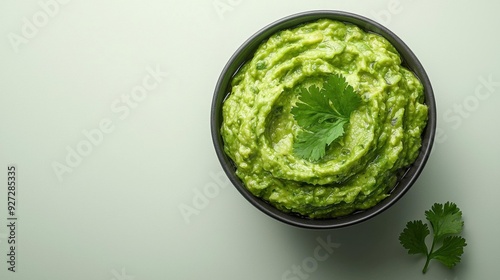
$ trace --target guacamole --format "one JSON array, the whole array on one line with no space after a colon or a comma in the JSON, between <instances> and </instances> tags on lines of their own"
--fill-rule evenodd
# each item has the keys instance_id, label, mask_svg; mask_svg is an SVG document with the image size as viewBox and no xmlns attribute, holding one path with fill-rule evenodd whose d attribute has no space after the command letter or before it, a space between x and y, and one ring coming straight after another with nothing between
<instances>
[{"instance_id":1,"label":"guacamole","mask_svg":"<svg viewBox=\"0 0 500 280\"><path fill-rule=\"evenodd\" d=\"M224 102L222 114L223 120L221 131L224 142L224 150L235 163L237 175L252 194L265 200L280 210L311 218L328 218L341 216L372 207L388 196L402 172L417 158L421 145L421 135L428 119L428 108L424 103L423 86L413 73L403 67L401 59L395 48L385 39L377 34L365 32L355 25L323 19L274 34L259 46L251 59L238 70L231 83L231 92ZM290 112L298 100L299 89L313 85L320 87L327 76L332 74L341 74L362 98L362 105L351 114L343 136L328 147L325 156L316 162L304 159L294 154L293 145L301 128Z\"/></svg>"}]
</instances>

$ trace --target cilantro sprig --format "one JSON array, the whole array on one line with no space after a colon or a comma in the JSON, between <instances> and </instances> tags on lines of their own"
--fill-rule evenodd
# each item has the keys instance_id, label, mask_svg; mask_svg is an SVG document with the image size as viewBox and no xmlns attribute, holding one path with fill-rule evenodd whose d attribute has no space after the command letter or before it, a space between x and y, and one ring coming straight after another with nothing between
<instances>
[{"instance_id":1,"label":"cilantro sprig","mask_svg":"<svg viewBox=\"0 0 500 280\"><path fill-rule=\"evenodd\" d=\"M298 134L293 146L295 154L301 158L316 161L325 156L327 146L344 134L344 127L349 121L351 113L357 109L361 104L361 98L347 82L342 75L332 74L325 79L321 89L314 85L307 88L304 87L300 88L299 99L295 107L292 108L291 112L294 118L303 130Z\"/></svg>"},{"instance_id":2,"label":"cilantro sprig","mask_svg":"<svg viewBox=\"0 0 500 280\"><path fill-rule=\"evenodd\" d=\"M461 257L464 248L467 244L465 239L459 235L463 228L464 223L462 219L462 213L455 203L448 202L443 205L438 203L434 204L431 209L425 212L426 219L431 223L433 234L433 241L429 250L425 241L430 232L429 227L420 220L411 221L407 223L406 227L400 235L399 240L403 247L408 250L408 254L422 254L426 256L426 261L422 272L426 274L430 260L434 259L439 261L447 267L452 268L461 261ZM440 244L441 246L436 249Z\"/></svg>"}]
</instances>

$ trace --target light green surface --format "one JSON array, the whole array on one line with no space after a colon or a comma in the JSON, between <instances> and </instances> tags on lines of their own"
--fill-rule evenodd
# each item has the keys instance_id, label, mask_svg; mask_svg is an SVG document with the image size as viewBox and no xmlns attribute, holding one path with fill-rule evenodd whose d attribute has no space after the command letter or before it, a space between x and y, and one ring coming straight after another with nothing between
<instances>
[{"instance_id":1,"label":"light green surface","mask_svg":"<svg viewBox=\"0 0 500 280\"><path fill-rule=\"evenodd\" d=\"M106 280L137 279L325 279L495 279L498 271L496 262L500 225L497 221L500 173L497 121L500 89L500 40L497 34L499 4L493 1L407 1L403 0L351 1L247 1L243 0L173 1L86 1L72 0L43 9L36 1L2 2L0 8L0 169L0 279ZM368 222L340 230L312 231L292 227L273 220L252 207L224 178L212 146L209 128L210 103L217 78L226 62L241 43L262 27L286 15L313 9L337 9L357 13L380 21L401 37L414 51L426 69L434 86L439 113L437 142L423 174L411 190L394 207ZM420 274L424 259L407 255L396 239L407 221L420 218L434 202L455 201L463 211L465 223L464 235L468 242L461 264L452 271L432 262L426 275ZM17 273L7 272L6 167L12 163L18 166ZM63 173L61 182L53 169L54 161L64 165L70 149L84 148L87 138L81 131L96 132L96 128L102 131L80 162L73 157L72 173ZM191 209L192 216L183 216L180 209ZM29 28L24 18L38 24ZM12 44L13 36L22 41ZM334 243L325 249L321 244Z\"/></svg>"}]
</instances>

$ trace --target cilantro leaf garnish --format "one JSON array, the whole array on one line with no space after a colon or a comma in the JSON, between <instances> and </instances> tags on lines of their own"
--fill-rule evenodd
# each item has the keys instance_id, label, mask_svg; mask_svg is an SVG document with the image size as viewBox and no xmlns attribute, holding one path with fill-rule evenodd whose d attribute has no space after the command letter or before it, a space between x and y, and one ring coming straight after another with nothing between
<instances>
[{"instance_id":1,"label":"cilantro leaf garnish","mask_svg":"<svg viewBox=\"0 0 500 280\"><path fill-rule=\"evenodd\" d=\"M297 136L293 147L295 152L299 157L313 161L317 161L325 155L327 146L344 134L344 127L349 121L351 113L357 109L361 104L361 98L347 82L344 77L340 75L333 74L325 79L321 89L313 85L307 88L300 88L299 99L295 106L291 111L294 118L302 129Z\"/></svg>"},{"instance_id":2,"label":"cilantro leaf garnish","mask_svg":"<svg viewBox=\"0 0 500 280\"><path fill-rule=\"evenodd\" d=\"M439 261L449 268L453 267L461 261L461 256L464 252L464 248L467 244L465 239L459 235L463 228L462 213L455 203L448 202L443 205L436 202L425 214L427 219L431 224L433 232L433 238L431 246L429 250L424 240L430 233L428 225L419 220L408 222L405 228L399 237L399 241L404 248L408 250L408 254L422 254L426 256L426 262L422 272L426 274L430 260L434 259ZM441 245L438 249L434 248Z\"/></svg>"},{"instance_id":3,"label":"cilantro leaf garnish","mask_svg":"<svg viewBox=\"0 0 500 280\"><path fill-rule=\"evenodd\" d=\"M423 254L427 255L428 249L424 239L430 234L429 227L420 220L412 221L407 223L406 227L403 231L399 238L400 241L404 248L408 249L408 254Z\"/></svg>"},{"instance_id":4,"label":"cilantro leaf garnish","mask_svg":"<svg viewBox=\"0 0 500 280\"><path fill-rule=\"evenodd\" d=\"M462 212L458 209L457 205L453 203L448 202L443 205L437 203L432 206L431 210L425 212L426 219L431 223L433 230L435 236L437 240L440 240L447 235L454 234L459 234L462 230L464 222L462 220Z\"/></svg>"}]
</instances>

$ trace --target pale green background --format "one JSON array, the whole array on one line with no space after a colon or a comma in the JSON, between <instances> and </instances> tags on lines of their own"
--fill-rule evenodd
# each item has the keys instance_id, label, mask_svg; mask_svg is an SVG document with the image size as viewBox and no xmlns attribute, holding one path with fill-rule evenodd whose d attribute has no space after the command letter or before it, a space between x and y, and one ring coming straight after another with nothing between
<instances>
[{"instance_id":1,"label":"pale green background","mask_svg":"<svg viewBox=\"0 0 500 280\"><path fill-rule=\"evenodd\" d=\"M35 1L1 1L0 10L0 279L103 280L144 279L281 279L285 272L313 256L318 237L341 245L308 275L308 279L434 279L445 280L497 278L500 228L498 217L500 157L498 120L500 100L500 71L499 2L454 0L300 1L199 0L195 1L117 1L73 0L58 5L45 24L16 48L11 42L12 33L22 36L23 19L43 21L43 8ZM209 128L210 103L217 78L228 59L241 43L265 25L290 14L315 9L333 9L349 11L380 21L401 37L419 57L432 81L438 106L439 137L426 167L417 183L394 207L368 222L339 230L315 231L296 228L273 220L252 207L232 186L227 186L213 148ZM451 271L434 261L426 275L420 274L424 259L408 255L398 242L398 236L407 221L424 218L423 214L434 202L455 201L463 211L465 223L464 235L468 242L461 264ZM12 163L18 166L18 273L8 273L6 263L6 166ZM85 139L81 131L95 129L107 118L114 128L60 183L52 167L53 162L64 163L68 145L72 148ZM150 67L169 73L125 119L110 107L142 83ZM202 191L211 191L197 214L185 219L178 207L195 207ZM481 79L494 81L490 92L481 87ZM476 88L483 89L481 99L475 95Z\"/></svg>"}]
</instances>

